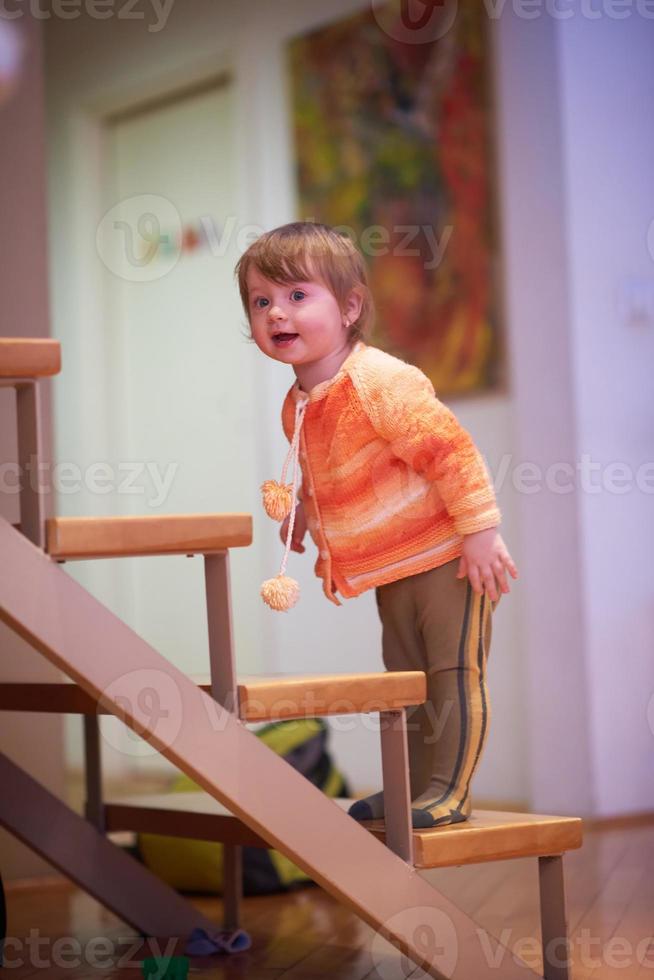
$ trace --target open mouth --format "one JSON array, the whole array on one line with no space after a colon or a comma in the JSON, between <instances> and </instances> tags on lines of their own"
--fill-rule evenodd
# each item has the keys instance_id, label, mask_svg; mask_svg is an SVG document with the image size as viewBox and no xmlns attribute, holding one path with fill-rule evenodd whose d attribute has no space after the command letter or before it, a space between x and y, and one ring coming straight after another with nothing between
<instances>
[{"instance_id":1,"label":"open mouth","mask_svg":"<svg viewBox=\"0 0 654 980\"><path fill-rule=\"evenodd\" d=\"M272 335L272 339L276 346L283 347L290 346L299 335L296 333L284 332L280 332Z\"/></svg>"}]
</instances>

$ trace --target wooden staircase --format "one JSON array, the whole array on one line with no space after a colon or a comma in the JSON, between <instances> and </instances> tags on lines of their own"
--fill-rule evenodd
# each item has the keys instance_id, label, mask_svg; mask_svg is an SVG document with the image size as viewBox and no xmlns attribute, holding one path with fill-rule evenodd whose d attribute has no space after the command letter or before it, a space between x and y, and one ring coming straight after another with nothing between
<instances>
[{"instance_id":1,"label":"wooden staircase","mask_svg":"<svg viewBox=\"0 0 654 980\"><path fill-rule=\"evenodd\" d=\"M503 980L537 975L420 876L419 869L524 856L539 858L544 948L566 939L562 853L581 844L580 819L474 811L468 823L425 831L411 829L405 708L425 700L425 677L420 671L360 675L236 678L229 579L229 549L252 543L251 517L245 514L43 519L40 497L26 486L21 492L21 528L0 519L0 618L70 679L61 684L0 684L0 710L73 712L84 717L87 791L86 820L78 817L3 756L0 760L4 791L0 798L0 823L132 925L151 936L185 935L194 927L215 928L190 905L107 839L107 831L129 829L225 841L225 925L239 925L241 846L275 847L434 977L491 978L498 974L490 965L501 958ZM211 681L199 684L177 669L75 581L60 564L66 561L157 554L202 554L205 572ZM387 820L360 825L346 813L350 800L330 800L250 732L243 722L346 713L379 712ZM98 716L106 712L118 717L201 787L203 792L117 801L103 800ZM11 384L24 395L18 401L19 457L39 452L38 377L59 371L57 342L0 340L0 384ZM440 962L426 962L415 910L422 926L441 934L444 915L456 938L457 956ZM545 957L543 976L550 980L569 976L558 955Z\"/></svg>"}]
</instances>

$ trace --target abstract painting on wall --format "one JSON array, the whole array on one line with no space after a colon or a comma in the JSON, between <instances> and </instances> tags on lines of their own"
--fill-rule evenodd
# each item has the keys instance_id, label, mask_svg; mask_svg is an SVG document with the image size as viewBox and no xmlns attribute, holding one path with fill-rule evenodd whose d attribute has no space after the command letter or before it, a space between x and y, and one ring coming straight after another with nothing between
<instances>
[{"instance_id":1,"label":"abstract painting on wall","mask_svg":"<svg viewBox=\"0 0 654 980\"><path fill-rule=\"evenodd\" d=\"M489 43L484 5L471 0L453 5L445 0L421 5L433 19L409 20L410 0L381 4L374 2L360 13L289 41L289 62L300 218L334 225L353 238L366 257L378 315L370 342L420 367L431 379L439 396L469 394L503 386L503 363L500 321L499 260L493 146Z\"/></svg>"}]
</instances>

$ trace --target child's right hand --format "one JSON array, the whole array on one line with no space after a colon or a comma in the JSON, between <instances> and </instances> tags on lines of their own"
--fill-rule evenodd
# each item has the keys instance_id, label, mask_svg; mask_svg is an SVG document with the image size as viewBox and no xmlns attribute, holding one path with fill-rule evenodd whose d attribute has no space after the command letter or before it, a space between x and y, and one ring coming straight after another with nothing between
<instances>
[{"instance_id":1,"label":"child's right hand","mask_svg":"<svg viewBox=\"0 0 654 980\"><path fill-rule=\"evenodd\" d=\"M302 542L307 530L307 525L306 518L302 501L299 501L295 513L295 519L291 544L291 550L300 553L304 553L305 548ZM280 537L285 546L290 519L290 515L284 519L280 529Z\"/></svg>"}]
</instances>

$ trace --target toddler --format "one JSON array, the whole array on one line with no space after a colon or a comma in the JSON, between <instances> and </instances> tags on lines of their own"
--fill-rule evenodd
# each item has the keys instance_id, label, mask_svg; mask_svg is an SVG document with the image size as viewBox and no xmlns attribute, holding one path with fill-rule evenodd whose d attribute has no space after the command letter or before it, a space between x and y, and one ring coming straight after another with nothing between
<instances>
[{"instance_id":1,"label":"toddler","mask_svg":"<svg viewBox=\"0 0 654 980\"><path fill-rule=\"evenodd\" d=\"M491 637L491 617L502 593L509 592L507 573L517 579L517 570L498 531L500 515L484 463L469 434L436 396L430 380L416 367L367 344L373 311L363 258L348 238L321 224L298 221L264 234L248 248L237 264L239 288L254 342L265 355L292 367L296 378L283 403L282 424L290 445L280 484L269 480L262 486L266 511L280 522L285 551L279 575L263 584L262 597L272 609L289 609L299 598L298 584L284 573L290 549L302 554L307 527L319 552L314 571L323 580L323 592L334 604L374 588L382 629L382 654L386 670L421 670L427 675L427 701L407 712L413 827L427 827L463 821L471 814L470 783L487 738L489 719L486 667ZM359 821L384 816L382 792L354 803L348 812ZM291 483L285 483L288 465L293 468Z\"/></svg>"}]
</instances>

